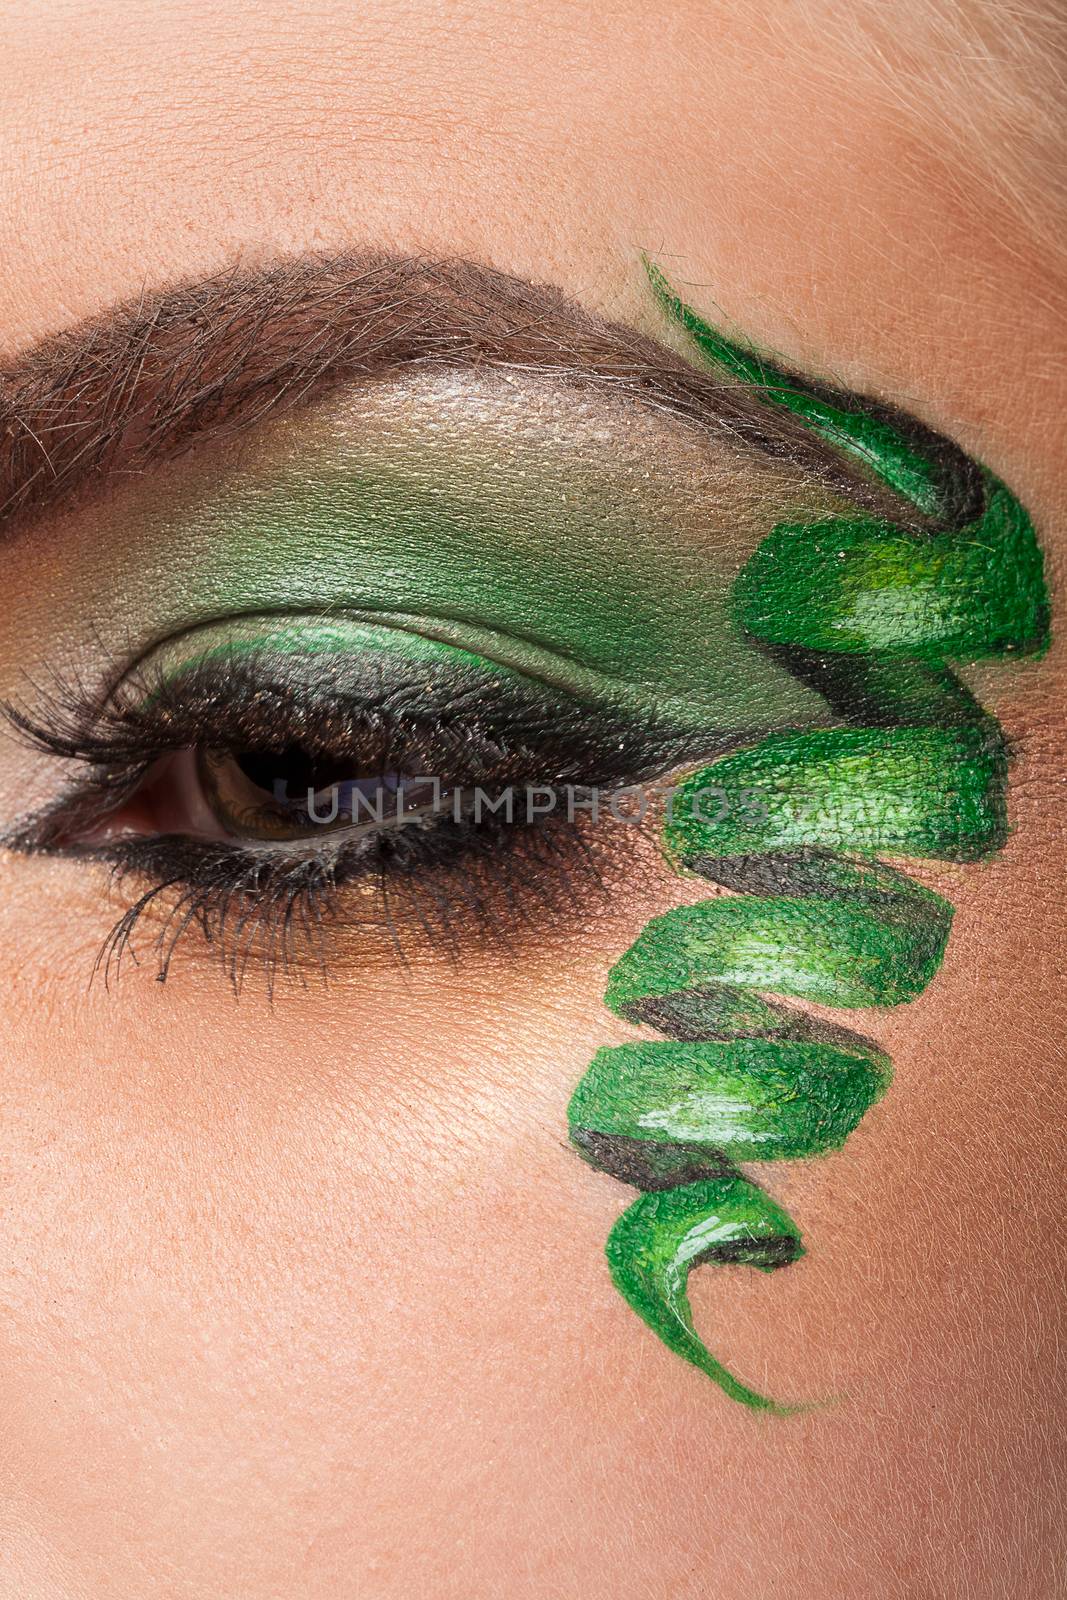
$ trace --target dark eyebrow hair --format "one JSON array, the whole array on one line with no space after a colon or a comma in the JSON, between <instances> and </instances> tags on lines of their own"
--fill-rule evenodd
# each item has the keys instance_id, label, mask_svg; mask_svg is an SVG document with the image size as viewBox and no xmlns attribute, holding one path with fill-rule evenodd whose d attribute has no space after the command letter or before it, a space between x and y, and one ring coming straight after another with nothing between
<instances>
[{"instance_id":1,"label":"dark eyebrow hair","mask_svg":"<svg viewBox=\"0 0 1067 1600\"><path fill-rule=\"evenodd\" d=\"M0 373L0 531L92 496L122 473L138 473L194 447L313 401L342 384L415 365L524 367L552 375L562 382L603 384L717 433L758 456L782 460L871 509L885 504L885 492L789 413L760 403L757 391L690 364L682 355L629 326L599 319L550 286L537 285L470 260L360 254L293 257L254 271L240 269L136 299L41 342Z\"/></svg>"}]
</instances>

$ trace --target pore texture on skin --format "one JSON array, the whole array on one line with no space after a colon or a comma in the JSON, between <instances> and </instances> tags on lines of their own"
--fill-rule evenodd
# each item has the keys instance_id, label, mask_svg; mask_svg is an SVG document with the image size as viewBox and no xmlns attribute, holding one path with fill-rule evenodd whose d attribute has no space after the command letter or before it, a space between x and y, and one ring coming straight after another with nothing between
<instances>
[{"instance_id":1,"label":"pore texture on skin","mask_svg":"<svg viewBox=\"0 0 1067 1600\"><path fill-rule=\"evenodd\" d=\"M644 1191L615 1224L606 1245L610 1272L619 1291L661 1340L741 1404L783 1415L791 1410L742 1383L715 1358L695 1330L686 1291L689 1273L703 1263L746 1264L771 1272L804 1253L794 1222L737 1163L811 1156L840 1147L890 1081L889 1061L869 1040L789 1006L790 998L844 1008L897 1006L919 995L941 966L952 919L951 904L876 858L881 854L978 862L1006 842L1007 747L999 726L946 663L1043 651L1048 641L1048 605L1042 555L1026 512L1004 485L945 438L884 407L868 405L782 369L706 324L650 265L651 287L667 317L690 336L704 359L862 464L901 501L901 523L862 515L780 524L761 542L732 585L734 623L766 656L823 697L837 725L771 733L690 774L675 794L664 829L664 849L676 868L732 892L655 918L611 971L605 1002L617 1016L667 1035L600 1049L568 1107L571 1140L587 1162Z\"/></svg>"}]
</instances>

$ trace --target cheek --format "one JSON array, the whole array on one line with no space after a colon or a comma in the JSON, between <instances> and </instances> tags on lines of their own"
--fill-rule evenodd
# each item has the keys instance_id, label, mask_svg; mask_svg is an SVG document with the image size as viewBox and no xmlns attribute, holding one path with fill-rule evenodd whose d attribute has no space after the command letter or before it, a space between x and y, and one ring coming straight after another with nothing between
<instances>
[{"instance_id":1,"label":"cheek","mask_svg":"<svg viewBox=\"0 0 1067 1600\"><path fill-rule=\"evenodd\" d=\"M215 968L178 962L166 986L154 982L152 966L128 967L112 992L86 984L92 942L65 934L62 955L42 942L91 921L93 896L70 865L19 864L0 913L0 948L22 952L6 973L0 1113L5 1131L4 1204L0 1212L3 1318L0 1400L15 1477L50 1545L71 1555L95 1596L137 1592L134 1549L148 1547L154 1567L173 1560L208 1593L226 1568L274 1583L314 1528L348 1554L355 1540L388 1547L416 1504L449 1511L439 1480L443 1448L458 1480L484 1470L471 1446L485 1408L501 1416L521 1402L520 1430L538 1431L599 1306L583 1287L598 1269L606 1216L615 1208L566 1146L566 1097L596 1047L625 1033L601 1005L607 967L649 910L645 903L606 911L563 962L558 943L509 959L399 971L380 964L280 994L272 1009L254 978L236 1001ZM499 1503L522 1503L517 1465L493 1469ZM452 1450L457 1414L467 1417L467 1444ZM49 885L49 918L39 918L39 893ZM573 1224L589 1207L588 1239Z\"/></svg>"}]
</instances>

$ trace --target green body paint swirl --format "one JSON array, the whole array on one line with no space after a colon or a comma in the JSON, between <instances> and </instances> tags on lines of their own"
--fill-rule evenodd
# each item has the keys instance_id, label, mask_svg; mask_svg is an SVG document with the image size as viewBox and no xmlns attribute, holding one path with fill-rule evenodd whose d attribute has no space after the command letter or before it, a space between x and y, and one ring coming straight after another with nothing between
<instances>
[{"instance_id":1,"label":"green body paint swirl","mask_svg":"<svg viewBox=\"0 0 1067 1600\"><path fill-rule=\"evenodd\" d=\"M606 1248L611 1274L622 1295L668 1347L707 1374L733 1399L766 1412L790 1411L745 1385L716 1360L694 1329L686 1289L689 1272L703 1263L747 1264L770 1272L804 1253L796 1227L763 1189L738 1171L739 1161L796 1159L838 1148L890 1083L889 1062L869 1040L794 1009L790 997L843 1008L898 1005L921 993L941 965L952 917L951 905L875 858L881 853L973 862L1001 848L1006 837L1006 747L999 726L948 668L948 660L1040 652L1047 642L1048 608L1041 553L1025 510L1003 484L944 439L882 408L856 406L726 340L679 300L653 266L651 284L666 314L693 337L704 357L856 458L912 508L913 527L863 517L775 527L740 573L731 595L734 620L756 645L824 698L842 726L771 735L692 774L675 797L663 840L675 866L732 892L654 919L612 970L605 1001L615 1014L668 1036L598 1050L569 1107L570 1138L588 1162L645 1191L614 1225ZM697 802L704 787L746 801L709 822Z\"/></svg>"}]
</instances>

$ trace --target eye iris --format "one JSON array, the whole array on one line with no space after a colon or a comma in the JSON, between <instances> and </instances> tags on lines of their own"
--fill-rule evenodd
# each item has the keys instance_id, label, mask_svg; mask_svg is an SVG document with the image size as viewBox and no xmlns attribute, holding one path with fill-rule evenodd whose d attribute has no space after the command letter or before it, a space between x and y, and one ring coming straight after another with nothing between
<instances>
[{"instance_id":1,"label":"eye iris","mask_svg":"<svg viewBox=\"0 0 1067 1600\"><path fill-rule=\"evenodd\" d=\"M360 827L365 829L395 824L399 804L404 815L424 809L433 802L433 785L413 782L398 771L367 775L354 772L354 760L311 753L293 744L279 751L200 751L197 763L208 804L227 830L235 836L268 839L311 839L327 831Z\"/></svg>"}]
</instances>

